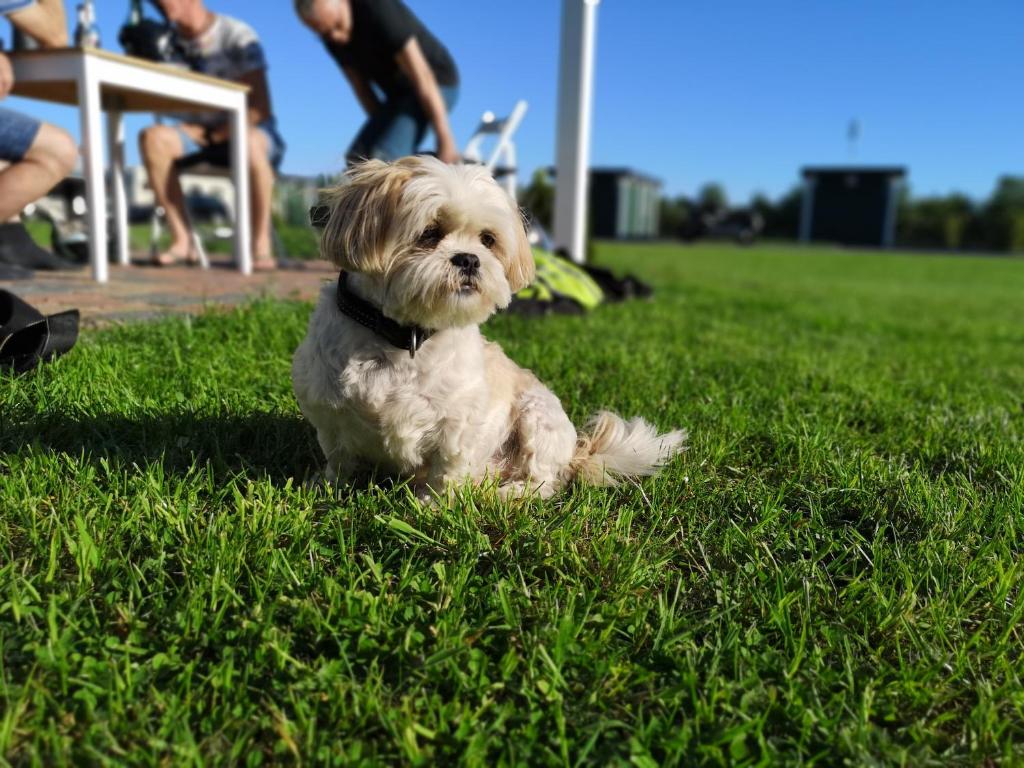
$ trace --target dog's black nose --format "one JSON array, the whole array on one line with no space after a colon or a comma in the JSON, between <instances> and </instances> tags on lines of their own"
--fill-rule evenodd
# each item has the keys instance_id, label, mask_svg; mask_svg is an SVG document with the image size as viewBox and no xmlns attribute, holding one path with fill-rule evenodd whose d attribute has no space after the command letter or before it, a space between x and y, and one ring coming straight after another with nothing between
<instances>
[{"instance_id":1,"label":"dog's black nose","mask_svg":"<svg viewBox=\"0 0 1024 768\"><path fill-rule=\"evenodd\" d=\"M479 258L475 254L464 252L460 252L451 257L450 262L464 274L471 274L477 271L480 263Z\"/></svg>"}]
</instances>

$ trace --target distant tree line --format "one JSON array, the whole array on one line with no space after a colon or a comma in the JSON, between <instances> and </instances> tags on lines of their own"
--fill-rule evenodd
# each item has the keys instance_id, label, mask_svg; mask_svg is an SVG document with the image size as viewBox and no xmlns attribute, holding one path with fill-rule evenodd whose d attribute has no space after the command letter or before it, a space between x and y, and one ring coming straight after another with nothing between
<instances>
[{"instance_id":1,"label":"distant tree line","mask_svg":"<svg viewBox=\"0 0 1024 768\"><path fill-rule=\"evenodd\" d=\"M518 190L518 200L521 207L525 210L548 231L552 230L553 220L554 196L554 186L548 172L543 169L536 169L529 185Z\"/></svg>"},{"instance_id":2,"label":"distant tree line","mask_svg":"<svg viewBox=\"0 0 1024 768\"><path fill-rule=\"evenodd\" d=\"M708 183L701 188L695 199L682 196L661 199L659 224L661 237L672 239L688 239L701 231L701 223L722 219L729 210L742 210L756 216L760 221L762 237L786 239L795 239L798 234L802 194L799 186L774 201L762 194L755 195L748 206L731 207L723 187L716 183Z\"/></svg>"},{"instance_id":3,"label":"distant tree line","mask_svg":"<svg viewBox=\"0 0 1024 768\"><path fill-rule=\"evenodd\" d=\"M905 187L898 204L896 243L898 247L958 250L980 250L1010 252L1024 251L1024 178L1005 176L999 179L993 192L985 201L977 202L962 194L913 198ZM703 186L695 199L682 196L662 199L660 213L660 235L665 238L685 238L697 217L726 208L730 205L720 184L710 183ZM785 239L798 238L803 189L797 186L773 201L763 194L755 195L747 208L763 219L762 237Z\"/></svg>"},{"instance_id":4,"label":"distant tree line","mask_svg":"<svg viewBox=\"0 0 1024 768\"><path fill-rule=\"evenodd\" d=\"M898 205L896 243L898 247L955 250L977 250L1011 252L1024 251L1024 177L1002 176L988 199L978 202L962 194L913 198L905 186ZM683 196L661 198L659 233L665 239L685 239L694 231L696 222L710 215L720 214L730 207L724 188L715 182L703 185L695 199ZM794 240L798 237L802 202L802 188L796 186L774 200L762 194L755 195L748 206L739 206L759 215L763 223L760 237ZM553 211L554 189L547 172L538 169L528 186L520 189L520 203L544 226L550 230Z\"/></svg>"},{"instance_id":5,"label":"distant tree line","mask_svg":"<svg viewBox=\"0 0 1024 768\"><path fill-rule=\"evenodd\" d=\"M962 194L912 199L907 193L901 198L897 223L897 244L906 247L939 248L957 250L982 250L1006 252L1024 251L1024 178L1003 176L998 181L995 189L987 199L979 203Z\"/></svg>"}]
</instances>

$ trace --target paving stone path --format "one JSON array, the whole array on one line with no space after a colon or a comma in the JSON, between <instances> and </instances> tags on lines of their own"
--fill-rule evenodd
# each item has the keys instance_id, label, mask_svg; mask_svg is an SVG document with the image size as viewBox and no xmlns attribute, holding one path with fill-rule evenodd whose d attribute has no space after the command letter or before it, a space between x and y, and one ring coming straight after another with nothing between
<instances>
[{"instance_id":1,"label":"paving stone path","mask_svg":"<svg viewBox=\"0 0 1024 768\"><path fill-rule=\"evenodd\" d=\"M323 283L335 277L337 268L324 261L286 261L278 270L242 276L229 261L218 261L214 257L208 270L188 266L154 267L138 261L129 266L110 265L110 278L107 284L94 283L89 268L68 272L39 272L30 280L0 281L0 287L15 293L46 314L73 308L80 309L83 327L100 327L113 323L151 319L173 313L195 314L211 307L229 307L260 297L313 300Z\"/></svg>"}]
</instances>

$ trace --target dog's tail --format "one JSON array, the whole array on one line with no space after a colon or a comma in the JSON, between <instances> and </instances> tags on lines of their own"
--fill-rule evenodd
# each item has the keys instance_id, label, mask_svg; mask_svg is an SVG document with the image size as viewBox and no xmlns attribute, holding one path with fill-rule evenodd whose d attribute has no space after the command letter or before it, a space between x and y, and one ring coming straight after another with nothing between
<instances>
[{"instance_id":1,"label":"dog's tail","mask_svg":"<svg viewBox=\"0 0 1024 768\"><path fill-rule=\"evenodd\" d=\"M603 411L593 416L579 436L571 467L578 480L595 485L614 486L623 478L653 475L675 455L684 449L687 436L686 430L676 430L659 435L654 427L639 416L626 421L614 413Z\"/></svg>"}]
</instances>

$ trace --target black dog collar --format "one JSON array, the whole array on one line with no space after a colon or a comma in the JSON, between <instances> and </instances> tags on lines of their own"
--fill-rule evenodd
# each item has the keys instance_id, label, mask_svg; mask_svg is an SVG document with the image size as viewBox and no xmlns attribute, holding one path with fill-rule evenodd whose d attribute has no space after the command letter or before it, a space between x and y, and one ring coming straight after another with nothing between
<instances>
[{"instance_id":1,"label":"black dog collar","mask_svg":"<svg viewBox=\"0 0 1024 768\"><path fill-rule=\"evenodd\" d=\"M412 358L425 341L433 335L433 331L414 325L403 325L386 316L375 306L354 294L347 286L347 274L343 270L339 275L336 296L337 307L341 312L383 338L397 348L407 350Z\"/></svg>"}]
</instances>

